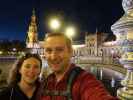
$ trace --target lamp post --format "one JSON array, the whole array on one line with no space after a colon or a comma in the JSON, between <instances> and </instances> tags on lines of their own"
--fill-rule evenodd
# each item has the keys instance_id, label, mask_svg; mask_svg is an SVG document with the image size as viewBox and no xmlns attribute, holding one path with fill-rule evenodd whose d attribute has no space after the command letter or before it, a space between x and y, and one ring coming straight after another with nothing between
<instances>
[{"instance_id":1,"label":"lamp post","mask_svg":"<svg viewBox=\"0 0 133 100\"><path fill-rule=\"evenodd\" d=\"M111 49L111 59L112 63L111 61L112 65L114 62L114 49Z\"/></svg>"},{"instance_id":2,"label":"lamp post","mask_svg":"<svg viewBox=\"0 0 133 100\"><path fill-rule=\"evenodd\" d=\"M72 27L67 27L65 31L65 34L68 38L72 39L71 40L73 44L73 39L72 38L74 37L75 33L75 28L71 26ZM71 58L75 59L73 60L75 61L79 58L75 56ZM74 54L74 51L73 52Z\"/></svg>"},{"instance_id":3,"label":"lamp post","mask_svg":"<svg viewBox=\"0 0 133 100\"><path fill-rule=\"evenodd\" d=\"M71 27L67 27L65 31L65 33L72 41L72 39L74 36L76 31L74 27L70 26Z\"/></svg>"},{"instance_id":4,"label":"lamp post","mask_svg":"<svg viewBox=\"0 0 133 100\"><path fill-rule=\"evenodd\" d=\"M112 26L111 28L114 34L116 35L117 39L117 44L121 46L122 48L123 53L124 53L121 58L120 61L121 65L122 63L125 69L126 67L127 71L126 76L124 80L122 80L121 84L125 87L118 89L117 93L118 97L122 100L133 100L133 0L123 0L122 5L124 9L125 13L123 17L113 25Z\"/></svg>"}]
</instances>

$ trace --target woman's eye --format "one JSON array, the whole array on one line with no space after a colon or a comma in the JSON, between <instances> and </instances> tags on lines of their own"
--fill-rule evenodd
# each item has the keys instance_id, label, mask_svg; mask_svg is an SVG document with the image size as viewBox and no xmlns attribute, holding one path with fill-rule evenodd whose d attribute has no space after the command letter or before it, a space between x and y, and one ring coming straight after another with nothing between
<instances>
[{"instance_id":1,"label":"woman's eye","mask_svg":"<svg viewBox=\"0 0 133 100\"><path fill-rule=\"evenodd\" d=\"M38 69L39 67L39 65L34 65L34 68Z\"/></svg>"}]
</instances>

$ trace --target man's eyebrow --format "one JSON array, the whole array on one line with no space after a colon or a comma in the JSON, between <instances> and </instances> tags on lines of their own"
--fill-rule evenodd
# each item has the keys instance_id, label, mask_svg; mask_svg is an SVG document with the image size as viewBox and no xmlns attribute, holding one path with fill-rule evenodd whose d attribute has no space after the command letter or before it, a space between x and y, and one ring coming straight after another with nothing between
<instances>
[{"instance_id":1,"label":"man's eyebrow","mask_svg":"<svg viewBox=\"0 0 133 100\"><path fill-rule=\"evenodd\" d=\"M57 48L66 48L63 46L56 46L58 47L54 47Z\"/></svg>"}]
</instances>

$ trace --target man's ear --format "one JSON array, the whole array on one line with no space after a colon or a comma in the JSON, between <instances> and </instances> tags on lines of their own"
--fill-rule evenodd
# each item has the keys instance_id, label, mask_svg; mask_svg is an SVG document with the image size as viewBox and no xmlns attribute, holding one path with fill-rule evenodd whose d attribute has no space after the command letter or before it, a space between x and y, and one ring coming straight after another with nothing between
<instances>
[{"instance_id":1,"label":"man's ear","mask_svg":"<svg viewBox=\"0 0 133 100\"><path fill-rule=\"evenodd\" d=\"M44 40L42 43L42 48L45 48L45 44L46 44Z\"/></svg>"},{"instance_id":2,"label":"man's ear","mask_svg":"<svg viewBox=\"0 0 133 100\"><path fill-rule=\"evenodd\" d=\"M73 48L70 49L71 57L73 56Z\"/></svg>"}]
</instances>

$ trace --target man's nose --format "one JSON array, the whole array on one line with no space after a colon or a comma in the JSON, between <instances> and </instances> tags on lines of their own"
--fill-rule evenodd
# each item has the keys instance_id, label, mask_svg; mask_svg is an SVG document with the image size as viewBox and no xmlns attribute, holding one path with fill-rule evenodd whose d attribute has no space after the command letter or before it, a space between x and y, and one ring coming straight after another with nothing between
<instances>
[{"instance_id":1,"label":"man's nose","mask_svg":"<svg viewBox=\"0 0 133 100\"><path fill-rule=\"evenodd\" d=\"M58 53L56 51L52 51L51 56L52 59L56 59L58 57Z\"/></svg>"}]
</instances>

